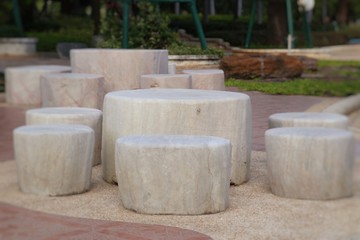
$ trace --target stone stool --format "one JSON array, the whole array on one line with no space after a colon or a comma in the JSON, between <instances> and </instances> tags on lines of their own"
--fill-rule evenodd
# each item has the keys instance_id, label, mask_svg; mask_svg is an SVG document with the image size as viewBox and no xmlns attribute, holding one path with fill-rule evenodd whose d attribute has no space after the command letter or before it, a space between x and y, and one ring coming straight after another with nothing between
<instances>
[{"instance_id":1,"label":"stone stool","mask_svg":"<svg viewBox=\"0 0 360 240\"><path fill-rule=\"evenodd\" d=\"M71 65L74 73L93 73L103 75L105 80L104 85L105 94L106 93L119 90L140 89L140 79L141 75L150 74L157 74L168 73L168 50L151 49L153 50L145 49L76 49L70 51L70 55Z\"/></svg>"},{"instance_id":2,"label":"stone stool","mask_svg":"<svg viewBox=\"0 0 360 240\"><path fill-rule=\"evenodd\" d=\"M269 128L288 127L319 127L334 128L338 128L346 130L348 127L348 118L343 115L334 113L314 112L289 112L287 113L280 113L274 114L269 117Z\"/></svg>"},{"instance_id":3,"label":"stone stool","mask_svg":"<svg viewBox=\"0 0 360 240\"><path fill-rule=\"evenodd\" d=\"M43 124L78 124L85 125L93 129L95 133L95 141L93 157L93 165L97 165L101 163L101 146L102 124L102 111L97 109L89 108L65 107L58 107L54 108L43 108L27 110L26 113L26 125Z\"/></svg>"},{"instance_id":4,"label":"stone stool","mask_svg":"<svg viewBox=\"0 0 360 240\"><path fill-rule=\"evenodd\" d=\"M215 213L225 210L229 204L230 173L231 163L231 150L230 141L222 138L203 136L149 135L147 136L130 136L118 139L116 143L116 175L118 180L121 200L124 207L141 213L152 214L185 214L189 215Z\"/></svg>"},{"instance_id":5,"label":"stone stool","mask_svg":"<svg viewBox=\"0 0 360 240\"><path fill-rule=\"evenodd\" d=\"M191 87L191 76L187 74L151 74L149 75L142 75L141 77L140 84L140 88L144 89L149 88L157 88L155 87L164 88L171 88L190 89Z\"/></svg>"},{"instance_id":6,"label":"stone stool","mask_svg":"<svg viewBox=\"0 0 360 240\"><path fill-rule=\"evenodd\" d=\"M271 189L274 194L282 197L303 199L324 200L334 199L352 196L353 166L355 155L355 142L352 133L346 130L329 128L307 128L291 127L289 128L275 128L266 131L265 135L268 169Z\"/></svg>"},{"instance_id":7,"label":"stone stool","mask_svg":"<svg viewBox=\"0 0 360 240\"><path fill-rule=\"evenodd\" d=\"M252 133L251 116L251 106L249 96L241 93L233 92L186 89L168 89L153 88L149 89L129 90L107 93L104 100L103 139L102 151L103 177L108 182L116 182L114 154L115 143L118 138L133 135L151 135L155 134L172 135L200 135L221 137L230 140L232 147L232 156L231 183L238 185L248 180L249 166L251 158Z\"/></svg>"},{"instance_id":8,"label":"stone stool","mask_svg":"<svg viewBox=\"0 0 360 240\"><path fill-rule=\"evenodd\" d=\"M192 82L192 89L198 89L217 90L221 90L221 91L225 90L224 78L224 74L223 70L217 69L201 69L199 70L183 70L183 73L192 75L191 76Z\"/></svg>"},{"instance_id":9,"label":"stone stool","mask_svg":"<svg viewBox=\"0 0 360 240\"><path fill-rule=\"evenodd\" d=\"M84 107L102 109L104 94L104 79L101 75L91 74L69 73L60 73L56 74L46 74L41 77L41 97L42 107Z\"/></svg>"},{"instance_id":10,"label":"stone stool","mask_svg":"<svg viewBox=\"0 0 360 240\"><path fill-rule=\"evenodd\" d=\"M91 165L94 141L94 133L92 129L86 126L80 125L33 125L19 127L14 130L14 144L15 158L17 166L18 180L21 191L38 195L55 196L67 195L81 193L88 190L90 187L92 164Z\"/></svg>"},{"instance_id":11,"label":"stone stool","mask_svg":"<svg viewBox=\"0 0 360 240\"><path fill-rule=\"evenodd\" d=\"M72 70L69 66L45 65L41 66L33 66L11 67L5 69L6 93L6 102L10 104L27 105L41 106L40 79L42 75L50 73L69 72Z\"/></svg>"},{"instance_id":12,"label":"stone stool","mask_svg":"<svg viewBox=\"0 0 360 240\"><path fill-rule=\"evenodd\" d=\"M176 64L174 63L170 63L169 61L168 66L168 74L176 74L177 72L176 68Z\"/></svg>"}]
</instances>

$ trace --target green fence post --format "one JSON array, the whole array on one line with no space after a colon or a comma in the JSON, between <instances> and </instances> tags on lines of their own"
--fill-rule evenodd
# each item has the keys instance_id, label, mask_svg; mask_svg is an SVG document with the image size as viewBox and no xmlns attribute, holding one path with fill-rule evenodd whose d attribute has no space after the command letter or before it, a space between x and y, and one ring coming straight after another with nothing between
<instances>
[{"instance_id":1,"label":"green fence post","mask_svg":"<svg viewBox=\"0 0 360 240\"><path fill-rule=\"evenodd\" d=\"M290 36L291 40L291 48L295 47L294 46L294 34L293 21L292 8L291 1L293 0L286 0L287 17L288 25L288 36Z\"/></svg>"},{"instance_id":2,"label":"green fence post","mask_svg":"<svg viewBox=\"0 0 360 240\"><path fill-rule=\"evenodd\" d=\"M196 9L196 4L195 0L191 0L190 5L191 10L192 14L195 24L198 34L200 41L202 50L203 49L207 49L207 46L204 33L202 27L198 14L197 7Z\"/></svg>"},{"instance_id":3,"label":"green fence post","mask_svg":"<svg viewBox=\"0 0 360 240\"><path fill-rule=\"evenodd\" d=\"M312 39L311 30L310 24L307 18L307 13L304 9L303 12L303 14L304 28L306 40L306 43L308 48L312 48L313 47L313 43Z\"/></svg>"},{"instance_id":4,"label":"green fence post","mask_svg":"<svg viewBox=\"0 0 360 240\"><path fill-rule=\"evenodd\" d=\"M254 23L255 16L257 5L258 0L253 0L252 3L251 10L251 14L249 23L247 33L246 32L245 48L249 48L250 46L251 37Z\"/></svg>"},{"instance_id":5,"label":"green fence post","mask_svg":"<svg viewBox=\"0 0 360 240\"><path fill-rule=\"evenodd\" d=\"M129 5L131 4L131 0L123 0L123 15L122 32L122 48L128 48L128 40L129 22Z\"/></svg>"},{"instance_id":6,"label":"green fence post","mask_svg":"<svg viewBox=\"0 0 360 240\"><path fill-rule=\"evenodd\" d=\"M23 28L22 21L20 13L19 5L17 0L14 0L12 1L13 5L13 11L15 22L15 23L17 27L21 32L23 35Z\"/></svg>"}]
</instances>

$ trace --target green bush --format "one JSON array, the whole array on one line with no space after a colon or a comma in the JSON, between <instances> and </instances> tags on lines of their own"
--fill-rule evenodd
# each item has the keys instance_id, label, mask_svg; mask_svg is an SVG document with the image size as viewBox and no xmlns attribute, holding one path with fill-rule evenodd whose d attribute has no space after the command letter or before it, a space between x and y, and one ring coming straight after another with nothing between
<instances>
[{"instance_id":1,"label":"green bush","mask_svg":"<svg viewBox=\"0 0 360 240\"><path fill-rule=\"evenodd\" d=\"M23 33L15 26L9 25L0 25L0 37L23 37Z\"/></svg>"}]
</instances>

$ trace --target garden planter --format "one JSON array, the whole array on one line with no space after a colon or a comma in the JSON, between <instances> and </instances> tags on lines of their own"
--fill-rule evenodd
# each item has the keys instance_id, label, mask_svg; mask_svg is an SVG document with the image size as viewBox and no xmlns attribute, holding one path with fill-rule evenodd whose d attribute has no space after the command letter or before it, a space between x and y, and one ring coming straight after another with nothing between
<instances>
[{"instance_id":1,"label":"garden planter","mask_svg":"<svg viewBox=\"0 0 360 240\"><path fill-rule=\"evenodd\" d=\"M36 47L38 40L35 38L0 38L0 55L31 55L36 53Z\"/></svg>"}]
</instances>

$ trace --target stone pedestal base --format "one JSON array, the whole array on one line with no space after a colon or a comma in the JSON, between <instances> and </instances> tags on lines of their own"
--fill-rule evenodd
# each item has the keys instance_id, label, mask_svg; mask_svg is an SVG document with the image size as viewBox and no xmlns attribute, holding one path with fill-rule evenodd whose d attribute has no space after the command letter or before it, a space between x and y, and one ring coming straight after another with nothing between
<instances>
[{"instance_id":1,"label":"stone pedestal base","mask_svg":"<svg viewBox=\"0 0 360 240\"><path fill-rule=\"evenodd\" d=\"M92 157L94 141L94 133L92 129L86 126L78 125L36 125L32 126L25 126L14 129L14 141L15 159L17 164L18 174L18 179L21 191L38 195L55 196L74 194L81 193L88 190L90 187L92 163Z\"/></svg>"},{"instance_id":2,"label":"stone pedestal base","mask_svg":"<svg viewBox=\"0 0 360 240\"><path fill-rule=\"evenodd\" d=\"M41 76L41 99L43 107L84 107L102 109L104 94L104 79L101 75L91 74L63 73L59 74L49 74Z\"/></svg>"},{"instance_id":3,"label":"stone pedestal base","mask_svg":"<svg viewBox=\"0 0 360 240\"><path fill-rule=\"evenodd\" d=\"M10 104L41 106L40 80L41 76L45 74L52 73L66 72L70 72L71 68L67 66L45 65L41 66L32 66L14 67L10 67L5 69L6 93L6 102Z\"/></svg>"},{"instance_id":4,"label":"stone pedestal base","mask_svg":"<svg viewBox=\"0 0 360 240\"><path fill-rule=\"evenodd\" d=\"M282 113L274 114L269 117L269 128L288 127L319 127L334 128L338 128L346 130L348 127L348 118L343 115L332 113L327 113L319 112L321 113L311 112L290 112L286 113Z\"/></svg>"},{"instance_id":5,"label":"stone pedestal base","mask_svg":"<svg viewBox=\"0 0 360 240\"><path fill-rule=\"evenodd\" d=\"M95 143L93 151L93 165L97 165L101 163L101 146L102 124L102 112L97 109L85 108L67 107L69 108L61 107L55 108L47 108L31 109L26 112L26 125L45 124L78 124L85 125L93 129L95 133Z\"/></svg>"},{"instance_id":6,"label":"stone pedestal base","mask_svg":"<svg viewBox=\"0 0 360 240\"><path fill-rule=\"evenodd\" d=\"M140 88L144 89L149 88L171 88L186 89L190 89L191 87L191 76L187 74L152 74L150 75L142 75L141 78L140 84Z\"/></svg>"},{"instance_id":7,"label":"stone pedestal base","mask_svg":"<svg viewBox=\"0 0 360 240\"><path fill-rule=\"evenodd\" d=\"M118 138L133 135L152 135L157 134L164 135L200 135L221 137L230 140L232 145L232 161L231 179L232 183L238 185L244 182L248 179L249 166L251 157L251 146L252 134L250 97L244 94L232 92L218 91L183 89L167 89L153 88L149 89L132 90L113 92L107 94L104 101L103 140L102 150L103 152L103 169L104 179L108 182L116 182L114 161L115 143Z\"/></svg>"},{"instance_id":8,"label":"stone pedestal base","mask_svg":"<svg viewBox=\"0 0 360 240\"><path fill-rule=\"evenodd\" d=\"M116 173L122 202L125 208L131 209L141 213L152 214L185 214L189 215L222 212L228 207L229 203L230 173L231 163L230 164L231 152L230 141L222 138L201 136L130 136L119 139L116 143Z\"/></svg>"},{"instance_id":9,"label":"stone pedestal base","mask_svg":"<svg viewBox=\"0 0 360 240\"><path fill-rule=\"evenodd\" d=\"M267 130L265 135L269 177L271 189L274 194L283 197L292 198L322 200L334 199L352 196L353 166L355 156L354 139L351 132L339 129L321 128L301 128L293 127L291 128L276 128Z\"/></svg>"}]
</instances>

